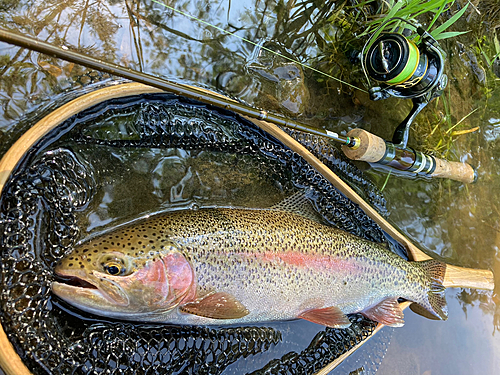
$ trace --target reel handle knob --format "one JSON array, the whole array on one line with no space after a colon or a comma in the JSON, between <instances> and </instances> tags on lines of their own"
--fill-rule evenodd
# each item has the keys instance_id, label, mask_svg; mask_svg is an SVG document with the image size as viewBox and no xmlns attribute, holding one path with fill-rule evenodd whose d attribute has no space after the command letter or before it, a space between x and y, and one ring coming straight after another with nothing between
<instances>
[{"instance_id":1,"label":"reel handle knob","mask_svg":"<svg viewBox=\"0 0 500 375\"><path fill-rule=\"evenodd\" d=\"M347 157L352 160L359 160L388 166L399 170L411 172L431 177L446 178L466 183L471 183L475 182L477 176L475 170L467 163L457 162L453 162L437 158L412 149L396 145L362 129L353 129L347 134L348 137L357 138L356 147L342 146L342 150Z\"/></svg>"}]
</instances>

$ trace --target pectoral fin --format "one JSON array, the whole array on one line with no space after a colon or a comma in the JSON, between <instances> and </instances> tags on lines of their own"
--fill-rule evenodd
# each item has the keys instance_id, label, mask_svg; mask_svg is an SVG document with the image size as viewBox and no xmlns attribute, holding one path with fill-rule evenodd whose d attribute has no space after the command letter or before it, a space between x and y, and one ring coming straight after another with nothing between
<instances>
[{"instance_id":1,"label":"pectoral fin","mask_svg":"<svg viewBox=\"0 0 500 375\"><path fill-rule=\"evenodd\" d=\"M361 312L361 314L370 319L385 325L396 327L400 327L404 325L404 317L402 309L400 307L396 297L392 297L390 298L386 298L376 305L366 310Z\"/></svg>"},{"instance_id":2,"label":"pectoral fin","mask_svg":"<svg viewBox=\"0 0 500 375\"><path fill-rule=\"evenodd\" d=\"M349 327L351 323L346 315L338 308L334 306L329 307L317 309L308 310L300 314L298 317L305 320L332 328L345 328Z\"/></svg>"},{"instance_id":3,"label":"pectoral fin","mask_svg":"<svg viewBox=\"0 0 500 375\"><path fill-rule=\"evenodd\" d=\"M179 308L182 312L209 318L218 319L236 319L241 318L249 314L249 312L242 303L238 301L235 297L230 294L222 292L211 294L198 301L187 303Z\"/></svg>"}]
</instances>

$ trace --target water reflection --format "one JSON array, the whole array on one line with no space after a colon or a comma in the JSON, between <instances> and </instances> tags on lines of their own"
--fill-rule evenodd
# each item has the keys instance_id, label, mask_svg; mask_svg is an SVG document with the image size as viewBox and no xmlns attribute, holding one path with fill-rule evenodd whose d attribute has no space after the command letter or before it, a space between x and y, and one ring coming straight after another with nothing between
<instances>
[{"instance_id":1,"label":"water reflection","mask_svg":"<svg viewBox=\"0 0 500 375\"><path fill-rule=\"evenodd\" d=\"M16 3L4 2L0 25L60 46L64 46L97 58L149 73L203 86L215 87L217 76L230 71L238 77L245 77L253 61L255 46L239 39L168 9L154 1L102 1L93 2L75 1L50 1L42 3L20 2ZM215 4L205 1L186 1L173 4L179 9L220 28L252 41L274 40L276 44L273 48L294 58L303 60L319 53L315 40L321 37L318 31L326 20L326 16L335 5L331 0L317 9L312 1L285 5L269 1L259 1L255 3L229 2ZM0 55L2 83L2 90L5 94L2 128L18 119L36 105L36 100L44 100L60 91L73 89L78 86L86 70L80 66L14 47L3 45ZM278 105L276 110L292 109L292 113L297 113L297 100L291 102L284 92L282 100L283 105ZM250 93L241 98L252 103L262 89L257 84ZM263 91L269 101L273 102L276 89L269 86ZM301 68L290 66L297 74L301 75ZM258 105L263 106L269 103L260 99Z\"/></svg>"},{"instance_id":2,"label":"water reflection","mask_svg":"<svg viewBox=\"0 0 500 375\"><path fill-rule=\"evenodd\" d=\"M4 0L0 2L0 25L101 59L164 77L222 91L249 103L338 131L360 126L389 139L396 125L407 115L410 104L400 101L370 102L366 95L314 74L273 55L265 54L257 47L167 9L153 1L81 0L33 2ZM451 81L445 96L420 114L410 140L414 148L426 149L454 160L465 160L478 167L479 180L475 185L465 186L449 181L406 180L375 171L369 172L372 179L381 187L386 183L385 193L389 203L390 220L423 249L463 266L494 269L500 286L500 190L500 137L498 120L500 116L500 82L476 52L478 38L486 38L483 50L489 53L488 41L491 31L480 15L471 11L456 27L461 30L473 30L458 41L442 42L448 54L446 71ZM200 1L174 1L175 7L226 30L344 78L350 82L361 82L360 70L348 63L346 40L350 25L327 21L329 16L340 11L343 2L326 1L317 8L313 1L289 2L258 0L251 2L230 1L219 3ZM0 44L0 154L4 153L17 137L37 120L43 112L68 100L67 92L80 93L107 77L77 65L8 45ZM442 358L434 357L427 367L420 366L419 373L440 371L440 363L457 363L456 372L466 374L476 372L461 364L468 361L486 363L499 356L500 292L498 285L495 293L460 290L448 292L458 301L451 306L450 319L440 333L458 346L475 345L484 351L474 351L474 360L464 351L442 353ZM179 197L191 183L202 189L205 183L195 172L204 165L189 165L183 162L186 155L152 154L150 164L131 164L125 175L152 173L152 186L129 186L130 189L143 189L151 201ZM401 341L393 345L396 357L404 351L403 337L419 331L429 334L418 338L413 349L420 362L428 347L435 347L436 333L427 328L438 326L416 317L411 331L401 331ZM470 129L479 125L480 131L454 137L449 129L463 119L458 129ZM102 196L104 217L114 210L112 196ZM176 186L165 186L160 176L168 171L177 182ZM136 201L121 201L118 205L141 205ZM220 188L220 200L227 199L227 190ZM102 218L89 218L89 229ZM477 333L483 331L496 336L492 338ZM491 367L481 367L483 373L490 373ZM489 13L497 14L490 5ZM464 119L476 107L476 112ZM212 162L208 156L203 162Z\"/></svg>"}]
</instances>

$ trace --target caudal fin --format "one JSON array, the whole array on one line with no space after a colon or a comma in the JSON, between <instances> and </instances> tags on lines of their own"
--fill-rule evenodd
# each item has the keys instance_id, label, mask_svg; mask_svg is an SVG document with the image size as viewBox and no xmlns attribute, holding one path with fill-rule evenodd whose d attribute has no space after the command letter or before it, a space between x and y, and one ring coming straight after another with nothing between
<instances>
[{"instance_id":1,"label":"caudal fin","mask_svg":"<svg viewBox=\"0 0 500 375\"><path fill-rule=\"evenodd\" d=\"M445 296L445 287L443 286L443 282L446 270L446 264L436 260L429 260L425 261L413 263L422 269L428 278L428 290L423 299L414 303L410 306L411 310L418 314L434 320L447 320L448 316L448 311Z\"/></svg>"}]
</instances>

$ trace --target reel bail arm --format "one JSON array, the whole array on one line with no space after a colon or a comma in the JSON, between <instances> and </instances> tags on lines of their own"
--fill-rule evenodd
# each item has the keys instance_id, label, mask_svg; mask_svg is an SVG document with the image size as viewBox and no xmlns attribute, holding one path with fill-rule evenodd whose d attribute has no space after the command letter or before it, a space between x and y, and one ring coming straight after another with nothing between
<instances>
[{"instance_id":1,"label":"reel bail arm","mask_svg":"<svg viewBox=\"0 0 500 375\"><path fill-rule=\"evenodd\" d=\"M402 147L406 147L408 142L409 137L409 133L410 127L416 117L421 111L424 108L434 99L442 95L442 93L447 84L447 77L444 73L437 84L432 91L427 93L423 95L412 99L413 106L411 110L405 119L398 125L393 134L392 142Z\"/></svg>"}]
</instances>

